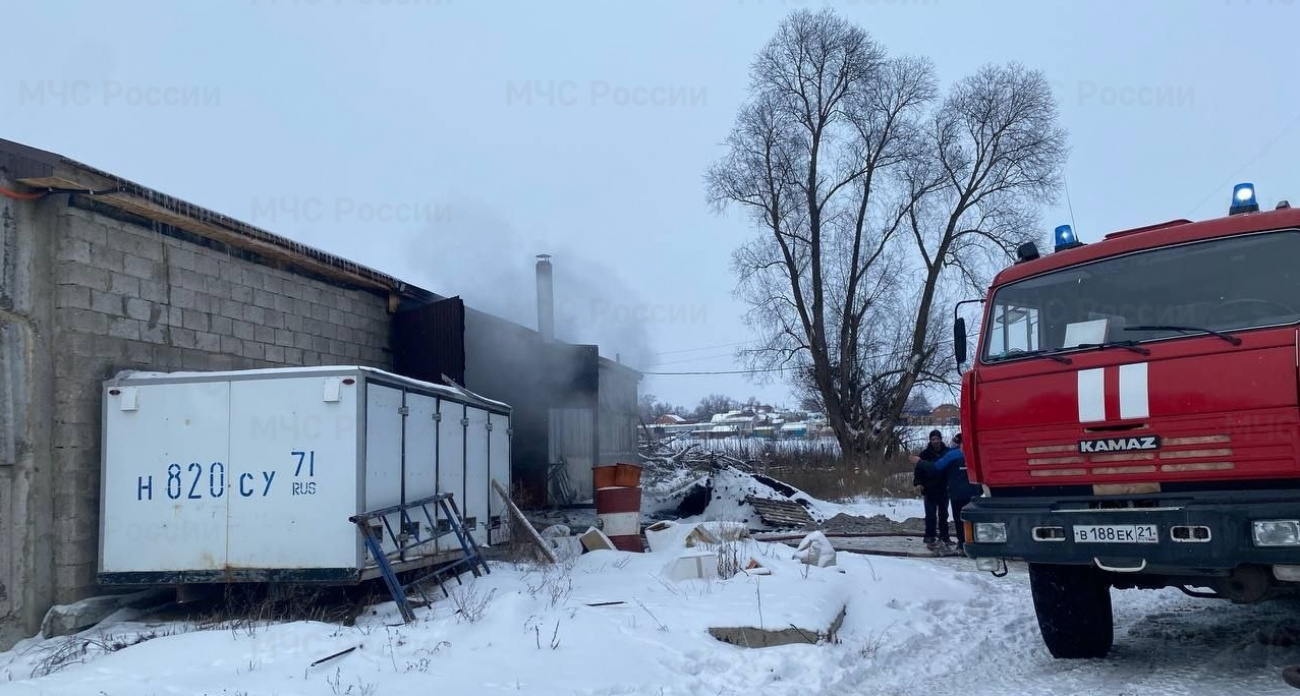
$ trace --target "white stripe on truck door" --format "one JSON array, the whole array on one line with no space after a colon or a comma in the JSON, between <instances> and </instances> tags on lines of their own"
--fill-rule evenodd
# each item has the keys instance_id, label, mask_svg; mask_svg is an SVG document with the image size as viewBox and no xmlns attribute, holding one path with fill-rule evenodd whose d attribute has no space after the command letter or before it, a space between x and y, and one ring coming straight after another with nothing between
<instances>
[{"instance_id":1,"label":"white stripe on truck door","mask_svg":"<svg viewBox=\"0 0 1300 696\"><path fill-rule=\"evenodd\" d=\"M1147 363L1139 363L1119 366L1120 419L1131 419L1146 418L1149 414L1148 369Z\"/></svg>"},{"instance_id":2,"label":"white stripe on truck door","mask_svg":"<svg viewBox=\"0 0 1300 696\"><path fill-rule=\"evenodd\" d=\"M1081 370L1077 373L1078 377L1078 409L1080 422L1094 422L1106 420L1105 405L1105 383L1104 368Z\"/></svg>"}]
</instances>

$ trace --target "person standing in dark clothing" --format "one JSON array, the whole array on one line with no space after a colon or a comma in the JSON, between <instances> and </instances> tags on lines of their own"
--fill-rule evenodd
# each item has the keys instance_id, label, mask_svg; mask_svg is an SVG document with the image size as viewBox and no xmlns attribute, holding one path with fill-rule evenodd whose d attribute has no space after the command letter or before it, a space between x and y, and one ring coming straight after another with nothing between
<instances>
[{"instance_id":1,"label":"person standing in dark clothing","mask_svg":"<svg viewBox=\"0 0 1300 696\"><path fill-rule=\"evenodd\" d=\"M925 512L925 544L930 551L940 550L940 544L946 548L952 547L947 517L948 507L947 476L936 468L936 462L950 450L945 446L941 431L932 430L929 435L929 443L926 448L913 457L915 463L914 476L914 489L923 496Z\"/></svg>"},{"instance_id":2,"label":"person standing in dark clothing","mask_svg":"<svg viewBox=\"0 0 1300 696\"><path fill-rule=\"evenodd\" d=\"M953 439L953 448L935 462L935 469L946 478L948 495L956 528L957 544L957 551L962 554L966 542L964 525L961 518L962 509L975 497L981 494L981 490L970 483L966 461L961 449L962 437L959 432Z\"/></svg>"}]
</instances>

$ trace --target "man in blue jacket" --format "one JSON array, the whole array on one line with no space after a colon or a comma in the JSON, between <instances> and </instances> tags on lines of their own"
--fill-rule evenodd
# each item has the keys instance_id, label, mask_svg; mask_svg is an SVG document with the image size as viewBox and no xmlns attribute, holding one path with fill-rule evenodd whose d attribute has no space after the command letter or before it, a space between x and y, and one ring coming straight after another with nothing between
<instances>
[{"instance_id":1,"label":"man in blue jacket","mask_svg":"<svg viewBox=\"0 0 1300 696\"><path fill-rule=\"evenodd\" d=\"M973 497L978 497L983 491L970 482L965 458L961 448L962 437L959 432L953 438L953 447L936 461L934 466L946 480L948 495L952 510L958 542L957 552L964 553L965 531L960 513Z\"/></svg>"},{"instance_id":2,"label":"man in blue jacket","mask_svg":"<svg viewBox=\"0 0 1300 696\"><path fill-rule=\"evenodd\" d=\"M925 514L925 541L927 548L931 551L947 550L951 549L948 521L948 501L947 482L945 474L936 467L936 463L950 451L944 444L942 433L937 429L930 432L928 446L911 459L915 464L913 485L917 493L923 495Z\"/></svg>"}]
</instances>

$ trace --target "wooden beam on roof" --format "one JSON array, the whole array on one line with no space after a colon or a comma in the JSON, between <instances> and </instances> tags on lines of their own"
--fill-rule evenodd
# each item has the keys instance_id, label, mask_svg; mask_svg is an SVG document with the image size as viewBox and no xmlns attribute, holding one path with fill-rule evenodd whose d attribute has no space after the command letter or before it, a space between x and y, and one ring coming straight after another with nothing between
<instances>
[{"instance_id":1,"label":"wooden beam on roof","mask_svg":"<svg viewBox=\"0 0 1300 696\"><path fill-rule=\"evenodd\" d=\"M271 259L283 262L318 275L361 287L388 292L394 290L389 285L360 274L354 273L276 244L253 238L240 232L212 222L204 221L125 192L93 196L94 200L144 218L152 220ZM58 176L20 179L22 184L38 189L58 188L91 191L112 188L112 183L77 181Z\"/></svg>"}]
</instances>

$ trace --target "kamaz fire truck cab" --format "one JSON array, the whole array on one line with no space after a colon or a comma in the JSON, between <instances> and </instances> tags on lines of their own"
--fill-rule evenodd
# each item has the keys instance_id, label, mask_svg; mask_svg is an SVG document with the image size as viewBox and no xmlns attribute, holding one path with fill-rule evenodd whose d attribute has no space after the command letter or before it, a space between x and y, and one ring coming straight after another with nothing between
<instances>
[{"instance_id":1,"label":"kamaz fire truck cab","mask_svg":"<svg viewBox=\"0 0 1300 696\"><path fill-rule=\"evenodd\" d=\"M971 479L984 485L987 493L965 509L969 553L981 569L1005 572L1005 558L1027 560L1038 622L1048 650L1058 658L1104 657L1114 640L1110 588L1179 588L1191 594L1253 603L1300 585L1300 211L1285 204L1260 213L1251 184L1236 187L1229 216L1204 222L1175 221L1114 233L1097 243L1080 244L1068 227L1057 228L1056 252L1042 257L1031 244L1021 248L1019 262L998 274L985 300L980 340L962 382L962 428ZM956 321L957 359L966 362L966 326Z\"/></svg>"}]
</instances>

